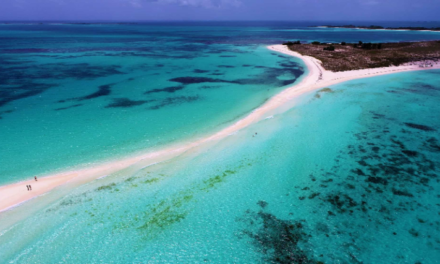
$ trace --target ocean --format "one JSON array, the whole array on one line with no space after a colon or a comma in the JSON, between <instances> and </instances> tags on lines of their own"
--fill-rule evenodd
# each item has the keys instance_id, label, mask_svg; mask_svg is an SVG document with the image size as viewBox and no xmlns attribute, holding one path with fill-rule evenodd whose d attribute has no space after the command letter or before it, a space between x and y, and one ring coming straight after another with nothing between
<instances>
[{"instance_id":1,"label":"ocean","mask_svg":"<svg viewBox=\"0 0 440 264\"><path fill-rule=\"evenodd\" d=\"M0 215L0 258L6 263L437 263L440 258L440 182L440 123L437 114L440 110L440 70L420 72L401 73L350 81L303 95L292 102L287 110L268 113L267 118L224 139L193 150L171 160L146 167L134 166L78 187L55 190L46 197L62 195L56 202L44 203L44 196ZM267 45L289 40L320 41L408 41L438 39L440 33L399 31L391 32L344 29L306 28L315 23L273 22L215 22L209 23L167 23L72 25L56 24L0 25L0 92L0 137L3 143L0 149L0 182L4 184L72 168L84 166L203 137L236 121L288 86L300 80L306 70L301 61L266 49Z\"/></svg>"}]
</instances>

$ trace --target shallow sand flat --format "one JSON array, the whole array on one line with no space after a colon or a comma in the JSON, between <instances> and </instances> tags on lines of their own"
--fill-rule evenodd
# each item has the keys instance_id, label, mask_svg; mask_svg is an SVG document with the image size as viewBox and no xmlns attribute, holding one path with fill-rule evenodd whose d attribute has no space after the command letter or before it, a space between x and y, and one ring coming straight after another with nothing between
<instances>
[{"instance_id":1,"label":"shallow sand flat","mask_svg":"<svg viewBox=\"0 0 440 264\"><path fill-rule=\"evenodd\" d=\"M286 46L280 45L268 46L269 49L302 59L308 68L308 74L304 76L300 82L290 86L242 119L239 120L232 125L211 136L205 137L196 141L172 145L160 150L137 155L119 160L106 162L98 165L92 165L87 168L57 174L39 178L38 183L33 180L16 183L0 187L0 211L6 210L51 191L57 187L71 182L73 186L85 183L134 165L138 166L146 166L167 160L202 145L210 142L214 143L221 139L233 134L241 129L261 120L267 117L268 113L279 108L298 96L308 92L328 86L347 81L356 79L407 71L440 69L440 63L431 68L421 68L415 65L360 70L334 73L326 70L322 67L320 61L312 57L304 56L289 50ZM33 191L26 191L26 185L32 184Z\"/></svg>"}]
</instances>

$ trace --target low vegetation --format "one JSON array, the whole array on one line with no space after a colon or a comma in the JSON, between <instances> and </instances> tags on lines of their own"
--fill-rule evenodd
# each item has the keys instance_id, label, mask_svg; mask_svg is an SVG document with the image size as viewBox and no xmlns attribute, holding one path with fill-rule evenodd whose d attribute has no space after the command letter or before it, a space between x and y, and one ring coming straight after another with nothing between
<instances>
[{"instance_id":1,"label":"low vegetation","mask_svg":"<svg viewBox=\"0 0 440 264\"><path fill-rule=\"evenodd\" d=\"M324 46L323 50L330 51L335 51L335 47L333 45L329 45L331 46L325 47Z\"/></svg>"},{"instance_id":2,"label":"low vegetation","mask_svg":"<svg viewBox=\"0 0 440 264\"><path fill-rule=\"evenodd\" d=\"M293 45L287 45L291 50L304 55L315 57L321 61L324 68L333 72L372 68L398 66L403 64L424 61L430 63L440 61L440 41L409 42L393 43L364 43L360 41L356 43L321 43L316 41L309 44Z\"/></svg>"},{"instance_id":3,"label":"low vegetation","mask_svg":"<svg viewBox=\"0 0 440 264\"><path fill-rule=\"evenodd\" d=\"M293 41L295 42L289 41L285 43L282 44L284 45L288 45L286 46L295 45L300 45L301 43L298 39L298 41Z\"/></svg>"}]
</instances>

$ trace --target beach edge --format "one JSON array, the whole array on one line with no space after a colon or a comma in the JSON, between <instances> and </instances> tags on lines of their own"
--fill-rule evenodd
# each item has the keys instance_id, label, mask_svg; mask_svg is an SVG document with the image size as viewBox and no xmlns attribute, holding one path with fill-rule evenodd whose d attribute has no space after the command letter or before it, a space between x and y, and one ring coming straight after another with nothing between
<instances>
[{"instance_id":1,"label":"beach edge","mask_svg":"<svg viewBox=\"0 0 440 264\"><path fill-rule=\"evenodd\" d=\"M252 124L263 120L268 112L275 110L279 108L300 95L333 85L352 80L365 78L401 72L440 69L440 63L431 68L420 68L414 65L408 66L398 66L341 72L332 72L325 70L322 66L320 61L315 58L308 56L304 56L296 52L289 50L285 45L272 45L267 47L268 49L301 59L306 66L308 71L299 82L287 87L279 93L272 97L265 103L256 109L227 127L214 134L192 142L180 143L155 151L118 160L105 162L101 164L82 169L53 174L41 177L37 181L31 180L0 186L0 213L7 211L50 192L60 186L70 183L75 187L137 164L142 167L149 166L171 159L210 142L218 142L222 139L227 137ZM25 186L30 184L34 186L34 191L26 191Z\"/></svg>"}]
</instances>

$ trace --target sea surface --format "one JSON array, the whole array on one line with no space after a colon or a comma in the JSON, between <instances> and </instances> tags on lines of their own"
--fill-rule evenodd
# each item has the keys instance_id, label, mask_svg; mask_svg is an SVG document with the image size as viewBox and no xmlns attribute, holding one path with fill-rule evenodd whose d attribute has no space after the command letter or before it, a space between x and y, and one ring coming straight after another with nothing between
<instances>
[{"instance_id":1,"label":"sea surface","mask_svg":"<svg viewBox=\"0 0 440 264\"><path fill-rule=\"evenodd\" d=\"M377 42L431 40L440 38L440 32L380 31L311 28L307 26L331 23L327 22L196 22L177 22L122 24L67 24L50 22L50 23L0 24L0 149L0 184L12 183L35 176L41 176L65 170L92 165L96 163L159 148L172 143L199 138L225 127L264 103L267 99L298 80L305 70L302 61L266 50L267 45L281 43L286 40L319 41L339 41L356 42L360 40ZM408 23L413 26L439 26L440 23ZM402 26L404 22L387 22L384 26ZM342 24L355 22L338 22Z\"/></svg>"},{"instance_id":2,"label":"sea surface","mask_svg":"<svg viewBox=\"0 0 440 264\"><path fill-rule=\"evenodd\" d=\"M360 79L324 88L291 101L289 110L268 112L267 118L220 141L194 150L166 162L146 167L134 166L76 188L62 188L0 215L0 260L4 263L440 263L440 118L440 70L429 70ZM234 24L230 23L210 25L143 24L139 25L0 25L1 93L0 146L0 182L5 183L17 181L38 173L42 174L126 155L204 136L230 124L251 111L288 85L300 80L306 70L302 61L266 50L265 46L286 40L351 41L365 40L382 42L439 38L440 33L424 32L387 32L306 28L305 24L279 23ZM43 203L58 192L64 195L54 202Z\"/></svg>"}]
</instances>

